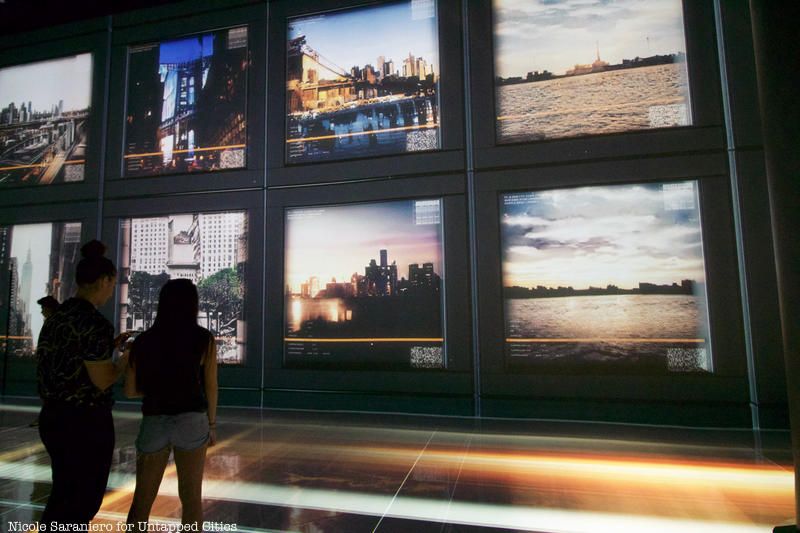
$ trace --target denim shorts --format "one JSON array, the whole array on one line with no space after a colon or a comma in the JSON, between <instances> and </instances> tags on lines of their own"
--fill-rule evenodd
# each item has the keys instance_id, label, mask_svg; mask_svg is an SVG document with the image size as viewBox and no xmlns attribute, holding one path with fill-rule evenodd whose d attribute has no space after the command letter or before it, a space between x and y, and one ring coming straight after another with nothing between
<instances>
[{"instance_id":1,"label":"denim shorts","mask_svg":"<svg viewBox=\"0 0 800 533\"><path fill-rule=\"evenodd\" d=\"M186 412L175 415L145 415L142 420L136 442L136 450L142 453L152 453L160 451L168 446L172 446L180 450L189 451L203 446L209 440L209 424L206 412Z\"/></svg>"}]
</instances>

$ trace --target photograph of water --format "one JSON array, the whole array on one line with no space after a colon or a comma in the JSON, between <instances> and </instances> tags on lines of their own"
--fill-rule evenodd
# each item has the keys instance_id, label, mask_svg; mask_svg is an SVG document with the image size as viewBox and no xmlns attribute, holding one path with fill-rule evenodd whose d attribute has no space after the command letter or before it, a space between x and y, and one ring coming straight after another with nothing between
<instances>
[{"instance_id":1,"label":"photograph of water","mask_svg":"<svg viewBox=\"0 0 800 533\"><path fill-rule=\"evenodd\" d=\"M286 213L285 321L284 356L286 366L313 368L392 369L435 369L445 367L443 324L443 238L440 199L427 199L289 209Z\"/></svg>"},{"instance_id":2,"label":"photograph of water","mask_svg":"<svg viewBox=\"0 0 800 533\"><path fill-rule=\"evenodd\" d=\"M502 194L500 199L506 358L507 365L520 368L545 368L593 372L712 372L702 240L697 185L694 181L681 182L588 187Z\"/></svg>"},{"instance_id":3,"label":"photograph of water","mask_svg":"<svg viewBox=\"0 0 800 533\"><path fill-rule=\"evenodd\" d=\"M530 2L526 0L494 0L495 28L496 136L500 143L517 142L691 125L692 120L681 0L639 0Z\"/></svg>"}]
</instances>

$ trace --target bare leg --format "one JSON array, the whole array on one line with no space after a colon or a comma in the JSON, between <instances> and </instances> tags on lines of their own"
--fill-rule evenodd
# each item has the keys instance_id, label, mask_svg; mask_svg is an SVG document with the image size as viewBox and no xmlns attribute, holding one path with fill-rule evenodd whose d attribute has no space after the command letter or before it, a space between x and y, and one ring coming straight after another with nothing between
<instances>
[{"instance_id":1,"label":"bare leg","mask_svg":"<svg viewBox=\"0 0 800 533\"><path fill-rule=\"evenodd\" d=\"M203 522L202 499L202 483L207 444L203 444L200 448L188 451L175 448L174 453L177 471L179 496L182 504L182 524L197 524L199 528Z\"/></svg>"},{"instance_id":2,"label":"bare leg","mask_svg":"<svg viewBox=\"0 0 800 533\"><path fill-rule=\"evenodd\" d=\"M151 509L159 489L168 460L171 448L167 445L164 449L153 453L137 453L136 486L132 503L127 519L127 524L134 524L134 531L147 531L147 523Z\"/></svg>"}]
</instances>

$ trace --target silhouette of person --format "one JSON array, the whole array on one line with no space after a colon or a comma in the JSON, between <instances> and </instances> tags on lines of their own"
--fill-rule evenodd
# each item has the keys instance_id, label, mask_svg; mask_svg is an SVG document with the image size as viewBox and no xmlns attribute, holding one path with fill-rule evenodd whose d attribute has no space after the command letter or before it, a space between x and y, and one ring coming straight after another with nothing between
<instances>
[{"instance_id":1,"label":"silhouette of person","mask_svg":"<svg viewBox=\"0 0 800 533\"><path fill-rule=\"evenodd\" d=\"M48 295L37 300L37 304L41 306L41 311L46 321L46 319L53 315L60 305L57 299L52 296Z\"/></svg>"},{"instance_id":2,"label":"silhouette of person","mask_svg":"<svg viewBox=\"0 0 800 533\"><path fill-rule=\"evenodd\" d=\"M76 268L77 294L65 301L44 323L37 344L37 378L39 394L43 404L40 414L39 434L51 460L52 488L41 519L43 523L69 524L73 528L87 526L100 508L107 484L115 441L111 409L113 402L111 387L125 369L126 359L112 363L113 350L127 338L124 334L114 339L114 327L97 309L112 296L116 282L116 269L111 261L104 256L105 246L95 239L81 247L82 258Z\"/></svg>"},{"instance_id":3,"label":"silhouette of person","mask_svg":"<svg viewBox=\"0 0 800 533\"><path fill-rule=\"evenodd\" d=\"M156 319L152 327L137 337L130 348L130 357L125 382L125 392L128 397L142 396L142 420L136 443L137 453L136 486L127 521L144 532L171 450L174 454L182 511L182 524L193 527L202 525L202 481L207 447L216 443L217 367L215 338L209 331L197 324L198 306L198 292L194 284L188 279L173 279L161 288Z\"/></svg>"}]
</instances>

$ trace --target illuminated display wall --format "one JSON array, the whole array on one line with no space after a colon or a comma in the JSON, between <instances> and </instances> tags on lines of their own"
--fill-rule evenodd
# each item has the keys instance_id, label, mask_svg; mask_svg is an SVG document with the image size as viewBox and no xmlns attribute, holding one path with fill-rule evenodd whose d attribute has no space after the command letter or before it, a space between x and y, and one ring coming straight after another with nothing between
<instances>
[{"instance_id":1,"label":"illuminated display wall","mask_svg":"<svg viewBox=\"0 0 800 533\"><path fill-rule=\"evenodd\" d=\"M88 137L88 124L91 110L92 68L92 54L84 54L15 66L0 69L0 186L9 184L40 185L83 181Z\"/></svg>"},{"instance_id":2,"label":"illuminated display wall","mask_svg":"<svg viewBox=\"0 0 800 533\"><path fill-rule=\"evenodd\" d=\"M341 159L437 149L440 143L439 94L440 71L435 0L407 0L353 10L338 11L289 20L287 51L287 92L286 149L288 163Z\"/></svg>"},{"instance_id":3,"label":"illuminated display wall","mask_svg":"<svg viewBox=\"0 0 800 533\"><path fill-rule=\"evenodd\" d=\"M39 333L44 322L42 310L36 301L48 294L61 303L75 294L76 286L74 281L75 267L80 258L81 222L65 223L47 223L0 226L0 329L2 333L4 356L14 357L33 358Z\"/></svg>"},{"instance_id":4,"label":"illuminated display wall","mask_svg":"<svg viewBox=\"0 0 800 533\"><path fill-rule=\"evenodd\" d=\"M193 213L129 219L120 221L121 260L120 264L121 278L119 320L120 331L141 331L151 327L156 316L159 291L168 280L180 278L189 279L197 285L200 301L198 324L212 331L217 339L218 362L225 364L240 364L244 362L245 344L244 298L245 294L244 272L247 261L247 218L244 212L223 212L219 213Z\"/></svg>"},{"instance_id":5,"label":"illuminated display wall","mask_svg":"<svg viewBox=\"0 0 800 533\"><path fill-rule=\"evenodd\" d=\"M500 142L515 142L609 133L641 129L686 126L692 124L682 5L681 0L659 0L646 2L626 0L594 4L575 0L560 2L532 2L525 0L494 0L495 24L495 66L497 137Z\"/></svg>"},{"instance_id":6,"label":"illuminated display wall","mask_svg":"<svg viewBox=\"0 0 800 533\"><path fill-rule=\"evenodd\" d=\"M131 47L129 51L128 98L124 163L124 175L130 177L242 168L246 165L246 99L248 55L248 27L237 27L160 43Z\"/></svg>"},{"instance_id":7,"label":"illuminated display wall","mask_svg":"<svg viewBox=\"0 0 800 533\"><path fill-rule=\"evenodd\" d=\"M442 209L440 199L427 199L341 206L320 206L286 210L286 233L285 364L291 366L337 368L363 368L440 369L445 367L443 312L443 254Z\"/></svg>"},{"instance_id":8,"label":"illuminated display wall","mask_svg":"<svg viewBox=\"0 0 800 533\"><path fill-rule=\"evenodd\" d=\"M770 326L779 322L760 127L747 10L725 2L675 0L587 2L412 0L303 0L299 2L231 0L221 3L176 2L47 31L0 38L0 183L15 194L0 194L1 303L8 354L31 354L40 313L32 302L51 291L60 301L69 296L80 231L106 242L120 272L118 294L102 311L121 330L143 330L153 324L159 288L170 278L191 278L200 288L200 324L217 335L224 404L463 415L580 418L642 422L705 423L704 403L732 425L750 424L750 404L785 406L780 333ZM18 392L33 382L27 358L17 358L9 377Z\"/></svg>"}]
</instances>

